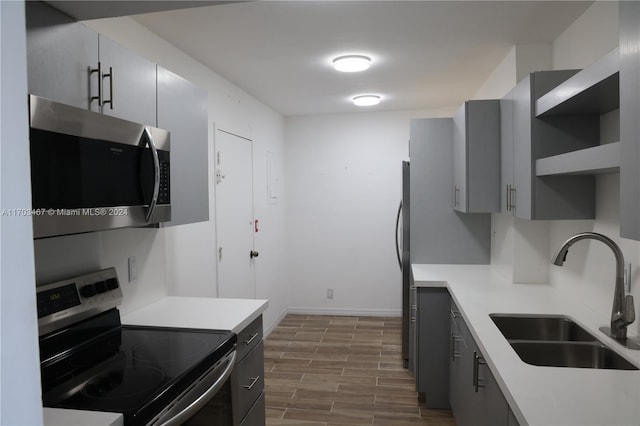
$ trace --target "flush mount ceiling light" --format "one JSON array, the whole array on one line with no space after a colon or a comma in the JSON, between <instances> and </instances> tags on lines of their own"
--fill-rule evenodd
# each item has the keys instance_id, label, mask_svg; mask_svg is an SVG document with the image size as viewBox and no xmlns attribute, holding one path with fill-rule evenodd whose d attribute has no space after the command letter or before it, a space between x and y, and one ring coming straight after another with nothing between
<instances>
[{"instance_id":1,"label":"flush mount ceiling light","mask_svg":"<svg viewBox=\"0 0 640 426\"><path fill-rule=\"evenodd\" d=\"M333 65L335 70L343 72L358 72L363 71L369 68L371 63L371 58L363 55L346 55L337 57L333 61Z\"/></svg>"},{"instance_id":2,"label":"flush mount ceiling light","mask_svg":"<svg viewBox=\"0 0 640 426\"><path fill-rule=\"evenodd\" d=\"M378 95L362 95L358 96L353 97L353 103L358 106L371 106L376 105L380 103L381 97Z\"/></svg>"}]
</instances>

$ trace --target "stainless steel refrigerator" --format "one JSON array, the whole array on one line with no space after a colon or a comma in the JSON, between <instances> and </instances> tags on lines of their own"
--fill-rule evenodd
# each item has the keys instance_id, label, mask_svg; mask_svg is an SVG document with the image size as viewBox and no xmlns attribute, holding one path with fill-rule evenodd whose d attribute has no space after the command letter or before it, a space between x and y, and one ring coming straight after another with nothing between
<instances>
[{"instance_id":1,"label":"stainless steel refrigerator","mask_svg":"<svg viewBox=\"0 0 640 426\"><path fill-rule=\"evenodd\" d=\"M405 369L408 367L409 357L409 333L404 331L409 330L410 316L410 258L409 254L410 244L410 222L409 218L410 212L410 161L402 161L402 199L399 205L396 221L396 252L400 269L402 273L402 354Z\"/></svg>"}]
</instances>

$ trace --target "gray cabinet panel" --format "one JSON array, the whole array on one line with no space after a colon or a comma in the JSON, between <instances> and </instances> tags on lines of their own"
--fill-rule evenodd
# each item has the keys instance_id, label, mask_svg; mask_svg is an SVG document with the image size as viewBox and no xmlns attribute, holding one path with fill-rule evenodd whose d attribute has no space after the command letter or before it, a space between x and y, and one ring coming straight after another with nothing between
<instances>
[{"instance_id":1,"label":"gray cabinet panel","mask_svg":"<svg viewBox=\"0 0 640 426\"><path fill-rule=\"evenodd\" d=\"M242 421L240 426L265 426L265 396L263 392L258 399Z\"/></svg>"},{"instance_id":2,"label":"gray cabinet panel","mask_svg":"<svg viewBox=\"0 0 640 426\"><path fill-rule=\"evenodd\" d=\"M485 362L479 349L462 317L457 314L458 310L453 301L451 302L451 332L450 377L450 396L451 406L458 426L495 426L508 424L510 409L491 371Z\"/></svg>"},{"instance_id":3,"label":"gray cabinet panel","mask_svg":"<svg viewBox=\"0 0 640 426\"><path fill-rule=\"evenodd\" d=\"M173 226L209 220L208 157L208 97L206 92L190 82L159 66L157 70L158 83L157 102L157 115L158 127L171 131L171 190L172 220L164 226Z\"/></svg>"},{"instance_id":4,"label":"gray cabinet panel","mask_svg":"<svg viewBox=\"0 0 640 426\"><path fill-rule=\"evenodd\" d=\"M234 425L248 425L253 426L264 425L265 421L264 386L264 344L262 340L263 333L262 326L262 316L259 317L238 333L237 354L236 366L230 378L231 386Z\"/></svg>"},{"instance_id":5,"label":"gray cabinet panel","mask_svg":"<svg viewBox=\"0 0 640 426\"><path fill-rule=\"evenodd\" d=\"M106 37L99 35L99 57L102 64L103 82L103 99L106 103L101 107L104 114L148 125L156 126L156 65L149 61L133 53ZM110 67L114 75L107 77L105 75L110 73Z\"/></svg>"},{"instance_id":6,"label":"gray cabinet panel","mask_svg":"<svg viewBox=\"0 0 640 426\"><path fill-rule=\"evenodd\" d=\"M418 300L417 321L417 344L416 383L417 391L425 394L425 405L430 408L443 409L449 409L449 359L450 349L449 345L450 339L449 327L450 309L450 297L447 288L419 288L417 296Z\"/></svg>"},{"instance_id":7,"label":"gray cabinet panel","mask_svg":"<svg viewBox=\"0 0 640 426\"><path fill-rule=\"evenodd\" d=\"M640 3L636 2L627 1L619 3L620 38L620 119L621 156L620 173L620 233L622 237L640 240L640 175L640 30Z\"/></svg>"},{"instance_id":8,"label":"gray cabinet panel","mask_svg":"<svg viewBox=\"0 0 640 426\"><path fill-rule=\"evenodd\" d=\"M46 4L41 2L30 1L26 3L28 82L29 93L80 108L98 110L97 101L90 102L90 98L97 95L98 73L90 74L90 68L98 68L98 34Z\"/></svg>"},{"instance_id":9,"label":"gray cabinet panel","mask_svg":"<svg viewBox=\"0 0 640 426\"><path fill-rule=\"evenodd\" d=\"M417 299L417 289L412 276L410 282L409 311L409 356L408 369L415 373L416 369L417 349L417 332L416 321Z\"/></svg>"},{"instance_id":10,"label":"gray cabinet panel","mask_svg":"<svg viewBox=\"0 0 640 426\"><path fill-rule=\"evenodd\" d=\"M454 146L453 160L454 164L454 194L453 199L454 209L466 213L490 213L499 211L500 197L500 105L498 100L478 100L465 102L453 118Z\"/></svg>"},{"instance_id":11,"label":"gray cabinet panel","mask_svg":"<svg viewBox=\"0 0 640 426\"><path fill-rule=\"evenodd\" d=\"M488 264L490 259L490 235L491 221L490 214L463 214L453 211L451 207L453 180L453 120L450 118L412 119L410 125L410 195L411 199L410 212L410 250L412 263Z\"/></svg>"},{"instance_id":12,"label":"gray cabinet panel","mask_svg":"<svg viewBox=\"0 0 640 426\"><path fill-rule=\"evenodd\" d=\"M237 406L237 417L234 409L234 416L238 419L244 419L250 409L261 394L264 388L264 352L262 340L243 360L237 364L232 381L232 387L234 406Z\"/></svg>"},{"instance_id":13,"label":"gray cabinet panel","mask_svg":"<svg viewBox=\"0 0 640 426\"><path fill-rule=\"evenodd\" d=\"M500 146L501 150L500 157L501 170L500 211L504 213L510 212L515 201L510 200L513 194L514 180L514 115L513 94L511 90L504 98L500 100L500 110L501 116L500 123L501 127L500 136Z\"/></svg>"}]
</instances>

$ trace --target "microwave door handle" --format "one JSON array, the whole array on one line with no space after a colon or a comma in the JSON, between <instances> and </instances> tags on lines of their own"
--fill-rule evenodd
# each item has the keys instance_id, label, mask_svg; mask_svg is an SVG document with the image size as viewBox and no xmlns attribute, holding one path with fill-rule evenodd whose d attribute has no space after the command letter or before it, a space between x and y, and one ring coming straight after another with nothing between
<instances>
[{"instance_id":1,"label":"microwave door handle","mask_svg":"<svg viewBox=\"0 0 640 426\"><path fill-rule=\"evenodd\" d=\"M154 183L153 194L152 199L145 217L145 221L148 222L150 219L155 209L157 203L159 191L160 179L160 170L159 159L157 149L150 130L149 131L149 127L145 126L144 133L146 134L149 147L150 147L153 156L154 170Z\"/></svg>"}]
</instances>

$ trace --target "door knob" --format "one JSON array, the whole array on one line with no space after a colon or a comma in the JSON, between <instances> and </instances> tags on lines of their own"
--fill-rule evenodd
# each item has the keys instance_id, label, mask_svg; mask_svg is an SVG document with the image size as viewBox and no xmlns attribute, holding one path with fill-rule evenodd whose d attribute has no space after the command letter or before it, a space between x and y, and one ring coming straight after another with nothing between
<instances>
[{"instance_id":1,"label":"door knob","mask_svg":"<svg viewBox=\"0 0 640 426\"><path fill-rule=\"evenodd\" d=\"M252 259L259 256L259 252L257 251L251 250L250 253L250 258Z\"/></svg>"}]
</instances>

